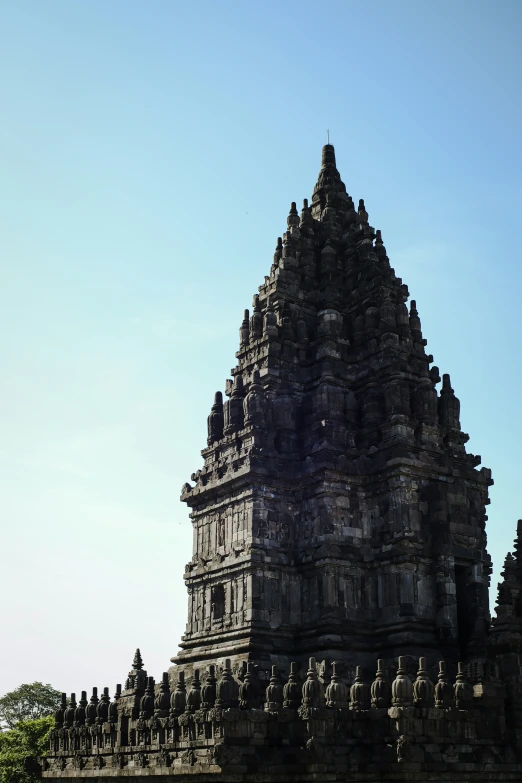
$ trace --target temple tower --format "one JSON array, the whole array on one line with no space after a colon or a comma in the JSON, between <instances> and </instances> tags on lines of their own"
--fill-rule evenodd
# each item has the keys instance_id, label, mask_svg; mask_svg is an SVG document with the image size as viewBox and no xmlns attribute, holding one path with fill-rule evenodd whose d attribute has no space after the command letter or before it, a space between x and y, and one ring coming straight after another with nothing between
<instances>
[{"instance_id":1,"label":"temple tower","mask_svg":"<svg viewBox=\"0 0 522 783\"><path fill-rule=\"evenodd\" d=\"M323 147L322 164L310 204L305 200L300 214L292 201L284 235L278 239L270 271L241 322L237 361L222 393L217 391L208 420L208 444L202 452L204 464L182 488L182 499L190 507L194 534L193 556L184 573L189 595L188 623L179 654L171 660L189 670L230 659L236 670L250 661L266 673L274 663L288 669L290 660L303 664L309 658L372 666L377 658L390 662L400 656L427 656L430 666L442 657L450 664L484 656L489 621L488 590L491 567L486 548L485 511L492 474L464 447L469 437L460 430L459 403L448 375L441 376L426 348L416 304L389 261L380 231L373 230L363 199L355 206L337 170L333 145Z\"/></svg>"},{"instance_id":2,"label":"temple tower","mask_svg":"<svg viewBox=\"0 0 522 783\"><path fill-rule=\"evenodd\" d=\"M270 272L241 321L236 366L211 406L203 467L183 486L182 498L191 509L195 549L185 575L189 598L188 624L175 665L157 681L147 674L138 648L123 689L119 684L112 702L107 688L61 699L46 757L25 760L25 770L62 783L80 778L88 783L135 777L154 783L176 778L181 783L208 780L224 783L262 780L267 783L405 780L497 783L522 781L522 520L519 524L512 554L506 555L495 620L491 625L488 606L490 560L486 551L485 514L491 475L465 447L468 437L460 430L460 406L448 374L441 377L427 352L416 305L389 263L380 232L371 228L363 200L356 209L337 171L333 146L327 144L310 205L305 201L300 215L292 202L284 236L278 239Z\"/></svg>"}]
</instances>

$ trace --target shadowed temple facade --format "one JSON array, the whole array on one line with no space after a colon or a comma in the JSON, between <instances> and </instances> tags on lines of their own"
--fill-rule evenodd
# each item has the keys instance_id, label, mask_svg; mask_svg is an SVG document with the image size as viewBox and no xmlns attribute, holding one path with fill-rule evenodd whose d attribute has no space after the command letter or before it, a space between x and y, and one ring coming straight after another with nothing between
<instances>
[{"instance_id":1,"label":"shadowed temple facade","mask_svg":"<svg viewBox=\"0 0 522 783\"><path fill-rule=\"evenodd\" d=\"M202 466L182 488L182 500L190 507L194 534L193 556L184 573L189 599L187 628L172 666L157 682L146 674L139 649L124 686L110 700L109 691L62 700L46 757L32 762L45 778L175 777L191 780L288 782L293 781L522 781L522 594L522 526L519 522L514 552L506 557L495 619L490 619L488 595L491 570L485 528L491 472L466 450L467 435L460 428L460 404L447 374L441 376L426 348L417 307L389 261L380 231L374 231L362 199L355 205L337 171L334 148L326 144L311 202L305 200L300 213L292 202L284 236L278 239L271 267L241 324L237 361L223 392L216 392L208 421L208 439Z\"/></svg>"}]
</instances>

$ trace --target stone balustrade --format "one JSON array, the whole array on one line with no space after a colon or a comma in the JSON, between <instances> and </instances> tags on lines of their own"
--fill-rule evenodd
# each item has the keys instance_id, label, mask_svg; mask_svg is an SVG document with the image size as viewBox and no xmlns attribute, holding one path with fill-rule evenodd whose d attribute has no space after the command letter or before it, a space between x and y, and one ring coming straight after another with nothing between
<instances>
[{"instance_id":1,"label":"stone balustrade","mask_svg":"<svg viewBox=\"0 0 522 783\"><path fill-rule=\"evenodd\" d=\"M396 675L391 682L385 678L383 662L378 660L374 681L367 681L360 666L352 683L345 683L339 673L339 665L333 662L328 686L318 677L316 659L310 658L305 682L298 682L295 663L285 679L274 665L268 686L263 688L253 665L249 664L241 681L234 677L228 660L216 680L214 666L201 678L197 670L188 684L181 670L171 691L166 674L158 687L150 676L142 680L144 687L122 691L118 685L114 701L109 700L107 687L99 700L95 688L88 704L85 691L78 705L74 693L67 704L65 693L51 733L49 754L42 762L44 776L89 777L96 770L115 776L124 768L146 767L151 775L177 771L183 775L187 767L202 774L224 770L230 772L267 772L280 762L287 770L315 768L369 771L376 764L434 765L434 769L457 769L461 764L484 765L487 758L496 758L515 770L516 760L513 750L507 746L503 699L498 699L495 711L484 697L485 682L477 689L468 683L461 664L454 684L447 678L445 663L440 662L437 684L429 680L425 658L420 658L416 679L408 675L404 659L399 658Z\"/></svg>"}]
</instances>

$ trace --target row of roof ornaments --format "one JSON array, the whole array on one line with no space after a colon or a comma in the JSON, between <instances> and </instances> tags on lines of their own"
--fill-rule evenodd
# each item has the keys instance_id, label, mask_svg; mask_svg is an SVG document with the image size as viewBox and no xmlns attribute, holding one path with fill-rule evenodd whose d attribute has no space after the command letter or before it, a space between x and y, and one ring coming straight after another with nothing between
<instances>
[{"instance_id":1,"label":"row of roof ornaments","mask_svg":"<svg viewBox=\"0 0 522 783\"><path fill-rule=\"evenodd\" d=\"M440 398L430 379L422 379L412 392L408 383L393 378L385 387L382 400L384 410L380 411L379 390L373 387L368 390L360 411L362 426L369 424L377 419L395 415L409 416L413 414L418 421L453 429L460 429L460 403L452 388L449 374L444 374ZM242 375L236 375L230 400L223 403L222 392L216 392L213 405L207 422L208 430L207 442L209 446L249 426L260 427L269 424L269 399L261 382L259 371L254 370L248 393L244 395ZM283 410L277 411L279 397L274 398L273 425L291 429L297 429L296 397L285 395ZM337 411L333 406L323 412L330 416L342 415L347 425L356 426L359 415L359 405L352 392L347 392ZM319 409L323 392L321 382L317 390ZM322 379L327 383L334 380L325 374ZM332 399L327 397L323 402L332 403ZM318 415L324 411L319 410Z\"/></svg>"},{"instance_id":2,"label":"row of roof ornaments","mask_svg":"<svg viewBox=\"0 0 522 783\"><path fill-rule=\"evenodd\" d=\"M198 669L194 674L188 693L183 672L179 673L175 688L171 694L167 672L163 677L156 694L154 680L139 669L137 676L139 691L140 674L144 675L145 691L139 702L139 718L178 718L184 714L215 708L263 709L267 712L278 712L285 709L315 708L320 707L366 711L372 708L407 707L411 706L466 710L474 706L474 687L466 678L463 665L459 663L455 684L448 679L445 661L440 661L438 679L435 685L429 677L425 658L420 657L417 678L413 681L408 675L404 658L399 657L396 678L390 683L386 677L382 660L379 660L375 678L371 684L365 681L361 667L357 667L353 684L349 688L338 675L338 665L333 662L331 680L325 690L317 675L315 659L310 658L306 681L301 685L298 680L296 664L292 662L288 679L284 685L278 674L277 666L273 666L269 684L263 695L253 664L249 663L242 683L234 680L228 659L218 679L215 675L215 666L209 666L205 682L201 684ZM117 685L114 701L110 702L108 687L99 700L96 687L88 703L84 691L78 705L73 693L67 706L66 694L62 694L62 703L55 716L55 729L72 728L107 723L117 723L120 716L119 703L121 696L121 686Z\"/></svg>"},{"instance_id":3,"label":"row of roof ornaments","mask_svg":"<svg viewBox=\"0 0 522 783\"><path fill-rule=\"evenodd\" d=\"M358 257L363 263L352 264L355 257L351 250L346 257L343 242L335 243L337 250L330 243L330 239L321 240L320 244L299 249L300 242L294 241L301 237L296 206L293 201L287 221L290 230L278 239L270 276L259 290L267 295L262 303L258 294L254 296L252 318L246 309L240 329L240 354L263 338L290 341L304 348L317 338L340 339L344 345L357 347L382 334L393 335L408 342L410 350L420 354L427 341L422 338L421 325L415 301L412 300L409 313L405 303L409 295L408 288L391 268L382 239L381 231L368 226L368 216L361 198L357 214L351 199L345 204L352 209L342 213L344 221L351 218L364 233L364 239L358 242ZM295 285L267 288L267 282L274 280L274 273L284 269L286 273L297 272L296 282L306 276L315 265L315 252L318 260L317 270L327 276L337 294L336 302L325 303L316 289L311 295L305 291L296 297ZM312 220L305 198L300 226L307 226L309 220L324 231L325 224ZM357 283L363 272L372 276L374 284L371 289L357 291ZM306 311L302 309L301 301L303 293L309 307ZM318 310L315 322L311 316L311 304ZM357 293L361 296L358 305L353 295ZM351 314L345 313L348 305Z\"/></svg>"},{"instance_id":4,"label":"row of roof ornaments","mask_svg":"<svg viewBox=\"0 0 522 783\"><path fill-rule=\"evenodd\" d=\"M324 286L336 283L326 301L346 301L346 295L353 304L353 293L364 297L377 283L386 285L388 289L404 299L408 297L408 289L392 268L382 238L382 233L370 226L364 200L360 198L357 212L352 198L346 194L335 196L331 193L327 198L327 205L319 220L313 218L306 198L299 218L295 202L292 202L287 220L287 230L282 237L278 238L269 277L265 277L265 284L259 288L260 292L273 292L274 284L280 287L280 270L286 271L281 288L291 290L297 284L309 301L325 304Z\"/></svg>"},{"instance_id":5,"label":"row of roof ornaments","mask_svg":"<svg viewBox=\"0 0 522 783\"><path fill-rule=\"evenodd\" d=\"M306 318L301 315L297 306L290 307L283 301L278 302L279 318L272 304L267 304L263 313L258 294L254 297L252 317L247 308L244 312L244 316L240 329L240 349L243 350L252 343L267 337L294 342L304 348L314 339L342 340L345 346L359 346L366 341L384 334L396 334L400 339L412 341L423 347L427 344L422 337L421 324L415 300L411 300L409 312L404 301L396 304L391 300L390 293L379 295L382 301L379 307L375 304L366 304L363 311L353 317L348 318L335 309L328 308L318 312L315 329L311 324L310 317Z\"/></svg>"}]
</instances>

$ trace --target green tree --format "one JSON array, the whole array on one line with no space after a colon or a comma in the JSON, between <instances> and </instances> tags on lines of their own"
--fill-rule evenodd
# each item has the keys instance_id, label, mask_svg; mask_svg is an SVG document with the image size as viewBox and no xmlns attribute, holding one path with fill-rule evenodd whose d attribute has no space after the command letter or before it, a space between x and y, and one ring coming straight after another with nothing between
<instances>
[{"instance_id":1,"label":"green tree","mask_svg":"<svg viewBox=\"0 0 522 783\"><path fill-rule=\"evenodd\" d=\"M38 775L30 769L33 765L24 763L27 757L31 757L35 760L46 753L48 749L49 733L54 724L53 716L45 716L38 719L18 722L15 728L0 733L0 783L36 783Z\"/></svg>"},{"instance_id":2,"label":"green tree","mask_svg":"<svg viewBox=\"0 0 522 783\"><path fill-rule=\"evenodd\" d=\"M14 729L20 721L29 721L53 714L57 710L60 703L61 694L49 685L38 682L24 684L0 698L0 724L2 728Z\"/></svg>"}]
</instances>

